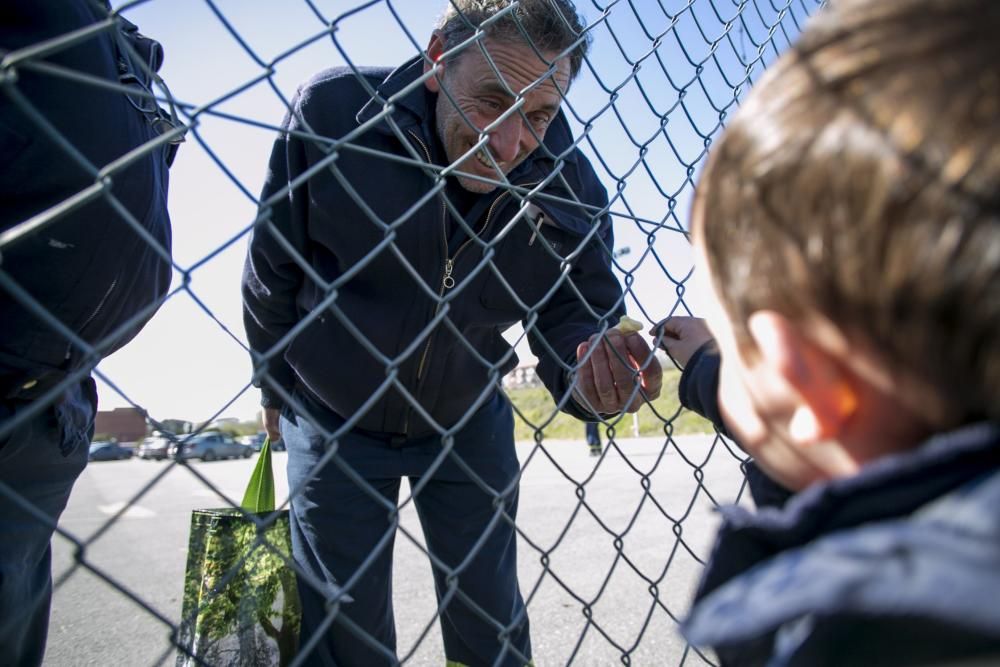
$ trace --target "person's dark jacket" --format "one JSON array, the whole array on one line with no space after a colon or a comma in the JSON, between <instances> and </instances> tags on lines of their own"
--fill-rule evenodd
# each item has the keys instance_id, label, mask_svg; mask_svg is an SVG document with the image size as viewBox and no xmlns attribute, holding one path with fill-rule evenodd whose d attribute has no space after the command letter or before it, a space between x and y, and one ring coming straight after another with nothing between
<instances>
[{"instance_id":1,"label":"person's dark jacket","mask_svg":"<svg viewBox=\"0 0 1000 667\"><path fill-rule=\"evenodd\" d=\"M431 433L435 423L448 428L461 420L473 404L491 394L518 359L501 333L517 321L527 321L541 379L558 399L565 395L577 345L602 327L615 324L622 310L620 286L610 269L611 227L606 213L607 195L589 163L574 146L566 119L560 112L538 150L507 177L527 190L545 184L531 200L548 221L536 227L521 209L517 195L502 187L475 200L465 218L478 236L448 248L445 202L426 163L447 164L435 138L431 94L416 80L423 68L419 57L395 70L364 69L360 78L347 68L327 70L306 83L296 95L273 153L244 273L245 322L265 407L280 407L296 384L363 430L406 437ZM453 259L454 288L443 288L446 259ZM565 409L585 417L568 401ZM307 132L328 140L301 136Z\"/></svg>"},{"instance_id":2,"label":"person's dark jacket","mask_svg":"<svg viewBox=\"0 0 1000 667\"><path fill-rule=\"evenodd\" d=\"M819 484L792 496L759 473L753 491L759 509L723 508L724 521L682 632L694 645L714 647L724 667L758 666L781 667L957 665L968 659L991 665L1000 655L1000 424L980 423L934 437L916 449L872 462L854 476ZM682 397L689 407L717 417L718 356L707 347L684 368Z\"/></svg>"},{"instance_id":3,"label":"person's dark jacket","mask_svg":"<svg viewBox=\"0 0 1000 667\"><path fill-rule=\"evenodd\" d=\"M100 170L160 134L150 101L42 70L53 66L116 84L131 72L135 82L148 78L129 50L115 44L126 39L142 52L154 70L159 64L159 46L135 33L134 26L110 27L68 47L56 49L42 58L18 59L16 51L108 19L107 9L87 0L5 0L0 6L0 58L9 58L0 90L0 234L5 235L0 254L0 398L31 398L60 382L70 372L87 369L131 339L154 312L170 282L170 225L166 206L168 145L157 147L124 167L100 175ZM41 308L88 346L95 346L91 355L31 307ZM65 211L22 235L23 223L47 219L47 214L68 201ZM71 153L58 143L57 136L73 147ZM41 115L45 128L32 117Z\"/></svg>"},{"instance_id":4,"label":"person's dark jacket","mask_svg":"<svg viewBox=\"0 0 1000 667\"><path fill-rule=\"evenodd\" d=\"M701 346L690 358L683 370L678 387L679 399L682 406L708 419L721 434L733 439L723 419L717 399L719 380L720 356L713 340ZM744 462L744 469L749 489L755 503L759 506L769 505L780 506L790 496L790 492L774 482L763 473L751 458Z\"/></svg>"}]
</instances>

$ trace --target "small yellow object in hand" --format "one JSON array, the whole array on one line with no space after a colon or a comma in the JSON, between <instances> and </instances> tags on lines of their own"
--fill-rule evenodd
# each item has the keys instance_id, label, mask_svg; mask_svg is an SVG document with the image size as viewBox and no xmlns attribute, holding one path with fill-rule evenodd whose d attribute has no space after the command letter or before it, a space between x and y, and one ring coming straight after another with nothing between
<instances>
[{"instance_id":1,"label":"small yellow object in hand","mask_svg":"<svg viewBox=\"0 0 1000 667\"><path fill-rule=\"evenodd\" d=\"M618 324L612 328L623 334L627 335L641 331L643 327L642 323L627 316L628 315L622 315Z\"/></svg>"}]
</instances>

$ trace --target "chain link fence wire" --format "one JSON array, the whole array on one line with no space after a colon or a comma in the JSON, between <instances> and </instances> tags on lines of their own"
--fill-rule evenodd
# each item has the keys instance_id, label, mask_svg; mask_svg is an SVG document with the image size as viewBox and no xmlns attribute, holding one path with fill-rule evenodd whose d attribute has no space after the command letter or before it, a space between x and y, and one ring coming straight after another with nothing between
<instances>
[{"instance_id":1,"label":"chain link fence wire","mask_svg":"<svg viewBox=\"0 0 1000 667\"><path fill-rule=\"evenodd\" d=\"M665 356L663 395L651 402L636 387L632 398L646 402L638 414L606 417L598 430L605 443L587 453L582 423L560 412L571 394L553 400L536 382L533 351L554 357L571 379L577 375L539 330L539 319L554 293L571 294L605 332L616 321L589 304L569 269L587 244L600 244L624 290L619 305L648 326L671 314L697 313L686 217L702 160L749 86L794 39L819 0L621 0L577 3L593 46L562 106L578 148L591 161L610 198L604 209L580 202L562 175L559 155L550 182L522 187L497 179L497 193L518 203L498 235L481 238L444 192L455 165L435 166L394 120L393 111L406 91L382 98L362 74L368 64L395 65L421 53L440 7L431 3L299 1L281 4L151 0L95 9L93 17L32 43L0 43L0 108L33 141L46 142L54 163L75 168L73 189L31 211L6 186L0 248L5 401L0 444L32 420L57 408L65 393L93 373L100 383L102 404L132 408L175 446L193 437L175 426L182 410L200 430L260 398L250 381L237 285L249 235L266 231L275 235L323 299L280 340L254 359L255 378L303 413L309 410L268 373L288 345L312 320L329 316L381 363L385 375L339 428L322 432L327 448L319 466L334 466L380 503L394 528L380 548L396 547L395 599L399 640L395 654L353 625L359 641L404 664L443 664L437 618L453 600L478 608L460 586L462 566L452 567L427 548L412 506L426 479L414 484L398 503L383 499L339 454L340 439L385 394L396 391L440 436L443 447L429 472L449 461L465 471L494 502L494 521L512 524L519 539L520 584L531 620L535 664L714 664L712 655L687 645L677 631L710 545L715 504L744 501L743 453L676 402L678 371ZM51 664L80 664L80 649L100 646L101 660L130 664L169 664L176 652L188 511L197 505L236 505L250 469L187 460L176 454L155 470L138 462L90 466L61 522L0 479L0 497L56 533L54 622L48 648ZM273 206L288 190L257 201L268 151L298 83L332 63L350 67L372 98L374 113L349 134L330 138L299 127L295 137L326 155L292 186L306 186L318 169L331 173L381 234L381 241L333 281L326 280L272 222ZM25 279L23 255L56 280L67 233L80 243L97 241L92 214L98 205L111 238L132 239L102 261L117 263L116 253L132 253L172 274L170 289L146 298L96 336L87 326L132 278L115 276L85 321L73 319L37 276ZM396 354L385 354L353 320L339 302L341 286L386 254L401 262L435 310L411 344ZM547 250L559 269L545 292L525 298L497 260L506 232L528 223L542 237L545 230L525 213L535 200L575 208L592 223L609 214L616 246L604 244L594 224L576 247ZM401 370L443 330L492 378L457 424L436 422ZM372 152L357 140L379 122L387 124L409 152L369 156L420 168L433 184L409 212L385 220L339 167L348 155ZM516 414L520 473L508 488L494 488L452 450L453 436L499 385L506 387ZM478 249L479 262L440 285L427 283L395 243L419 203L440 199ZM496 281L521 313L522 326L506 332L522 363L504 379L513 352L498 359L469 343L452 309L480 273ZM86 138L62 122L58 109L86 100L90 90L124 98L150 129L148 138L97 163ZM173 237L158 235L119 184L143 161L165 159L183 142L171 172ZM117 77L72 65L75 50L98 42L115 54ZM64 346L67 356L32 366L31 345L17 348L25 333ZM2 179L41 183L47 175L19 173L14 142L6 140ZM166 47L165 67L131 34L127 18ZM329 596L329 621L336 621L346 595L364 595L348 582ZM425 562L449 582L437 602ZM515 102L486 132L523 110L520 91L510 91ZM520 485L521 510L516 522L503 507ZM480 49L484 34L480 29L453 50ZM279 480L279 505L302 493ZM552 183L571 194L559 198L541 191ZM96 366L145 325L130 346ZM299 663L318 638L303 636ZM488 617L501 637L511 629Z\"/></svg>"}]
</instances>

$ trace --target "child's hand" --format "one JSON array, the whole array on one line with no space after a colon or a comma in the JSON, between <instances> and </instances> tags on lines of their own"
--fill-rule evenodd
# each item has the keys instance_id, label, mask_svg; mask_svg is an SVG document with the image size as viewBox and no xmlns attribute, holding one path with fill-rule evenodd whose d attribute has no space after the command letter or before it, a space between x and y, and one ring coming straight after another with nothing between
<instances>
[{"instance_id":1,"label":"child's hand","mask_svg":"<svg viewBox=\"0 0 1000 667\"><path fill-rule=\"evenodd\" d=\"M677 365L684 369L690 359L701 346L714 339L706 324L704 319L684 316L676 316L666 318L652 327L649 332L655 339L658 346L669 354Z\"/></svg>"}]
</instances>

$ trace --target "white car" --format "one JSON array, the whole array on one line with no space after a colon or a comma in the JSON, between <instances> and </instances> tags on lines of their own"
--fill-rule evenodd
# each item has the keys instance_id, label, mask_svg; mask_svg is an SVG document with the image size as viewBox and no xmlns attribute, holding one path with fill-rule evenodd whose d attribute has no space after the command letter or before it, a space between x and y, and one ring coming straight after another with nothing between
<instances>
[{"instance_id":1,"label":"white car","mask_svg":"<svg viewBox=\"0 0 1000 667\"><path fill-rule=\"evenodd\" d=\"M141 459L165 460L170 454L170 447L173 443L168 437L161 435L153 435L142 440L136 448L136 456ZM179 438L183 436L175 436Z\"/></svg>"},{"instance_id":2,"label":"white car","mask_svg":"<svg viewBox=\"0 0 1000 667\"><path fill-rule=\"evenodd\" d=\"M257 452L261 451L266 438L266 433L260 432L255 434L242 436L238 438L239 442L249 447L254 451Z\"/></svg>"}]
</instances>

